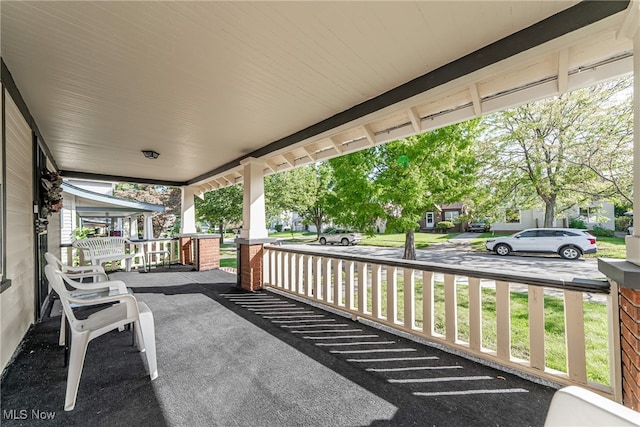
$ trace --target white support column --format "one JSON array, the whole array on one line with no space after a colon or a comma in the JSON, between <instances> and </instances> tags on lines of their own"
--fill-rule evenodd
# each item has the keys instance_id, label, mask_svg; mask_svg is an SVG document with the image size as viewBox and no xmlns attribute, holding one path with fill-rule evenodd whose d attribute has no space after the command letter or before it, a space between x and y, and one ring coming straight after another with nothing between
<instances>
[{"instance_id":1,"label":"white support column","mask_svg":"<svg viewBox=\"0 0 640 427\"><path fill-rule=\"evenodd\" d=\"M182 187L181 221L181 234L185 234L196 233L195 208L195 201L194 197L198 189L193 187Z\"/></svg>"},{"instance_id":2,"label":"white support column","mask_svg":"<svg viewBox=\"0 0 640 427\"><path fill-rule=\"evenodd\" d=\"M118 217L116 220L115 230L120 232L120 236L124 237L124 231L123 222L123 218Z\"/></svg>"},{"instance_id":3,"label":"white support column","mask_svg":"<svg viewBox=\"0 0 640 427\"><path fill-rule=\"evenodd\" d=\"M138 214L133 216L129 218L130 223L129 232L129 237L132 239L138 239Z\"/></svg>"},{"instance_id":4,"label":"white support column","mask_svg":"<svg viewBox=\"0 0 640 427\"><path fill-rule=\"evenodd\" d=\"M625 35L633 40L633 60L634 82L633 109L634 107L634 131L633 136L634 140L633 169L633 217L634 231L632 236L627 236L626 240L627 254L627 260L632 263L640 266L640 31L638 31L638 3L633 1L630 7L630 12L624 29Z\"/></svg>"},{"instance_id":5,"label":"white support column","mask_svg":"<svg viewBox=\"0 0 640 427\"><path fill-rule=\"evenodd\" d=\"M264 162L254 158L248 158L241 161L241 164L244 168L243 220L243 224L240 237L246 239L262 239L268 237L265 216L264 183L264 175L263 171L265 167Z\"/></svg>"},{"instance_id":6,"label":"white support column","mask_svg":"<svg viewBox=\"0 0 640 427\"><path fill-rule=\"evenodd\" d=\"M152 215L148 213L144 213L144 223L143 234L144 232L143 238L146 239L153 239L153 228Z\"/></svg>"}]
</instances>

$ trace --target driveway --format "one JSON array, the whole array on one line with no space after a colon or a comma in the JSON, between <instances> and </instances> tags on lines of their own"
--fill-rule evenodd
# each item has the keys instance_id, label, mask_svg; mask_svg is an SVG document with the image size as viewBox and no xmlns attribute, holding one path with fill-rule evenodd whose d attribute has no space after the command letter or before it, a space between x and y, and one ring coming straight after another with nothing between
<instances>
[{"instance_id":1,"label":"driveway","mask_svg":"<svg viewBox=\"0 0 640 427\"><path fill-rule=\"evenodd\" d=\"M596 259L581 259L573 261L566 260L555 255L530 255L514 254L504 257L488 252L483 253L474 251L469 243L478 235L473 233L463 233L445 243L434 245L426 249L416 249L416 256L417 260L493 271L511 274L515 273L568 281L577 278L599 279L606 277L598 271ZM350 246L328 245L324 246L317 243L312 243L304 245L320 252L345 253L376 257L402 258L403 249L366 246Z\"/></svg>"}]
</instances>

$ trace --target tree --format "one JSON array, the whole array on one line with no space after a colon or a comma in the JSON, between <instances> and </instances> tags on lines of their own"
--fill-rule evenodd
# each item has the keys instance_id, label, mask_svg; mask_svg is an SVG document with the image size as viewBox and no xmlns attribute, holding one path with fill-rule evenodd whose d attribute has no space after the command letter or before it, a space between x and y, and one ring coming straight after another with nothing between
<instances>
[{"instance_id":1,"label":"tree","mask_svg":"<svg viewBox=\"0 0 640 427\"><path fill-rule=\"evenodd\" d=\"M171 229L173 225L179 217L181 212L181 189L177 187L173 187L143 184L119 183L115 185L114 196L125 199L165 206L165 212L155 216L152 218L153 226L153 236L158 237L164 232ZM139 226L143 226L140 222Z\"/></svg>"},{"instance_id":2,"label":"tree","mask_svg":"<svg viewBox=\"0 0 640 427\"><path fill-rule=\"evenodd\" d=\"M415 259L415 248L414 233L426 211L435 205L462 200L473 188L476 164L472 149L473 143L479 132L479 120L474 120L451 126L389 143L330 160L333 171L332 192L330 199L330 212L340 224L357 228L370 235L375 231L378 220L386 221L387 229L406 234L404 259Z\"/></svg>"},{"instance_id":3,"label":"tree","mask_svg":"<svg viewBox=\"0 0 640 427\"><path fill-rule=\"evenodd\" d=\"M605 198L631 201L632 137L632 126L631 79L627 78L568 93L494 114L485 119L488 131L479 155L484 165L481 182L494 194L492 207L529 207L541 201L545 207L544 226L552 226L556 215L579 203Z\"/></svg>"},{"instance_id":4,"label":"tree","mask_svg":"<svg viewBox=\"0 0 640 427\"><path fill-rule=\"evenodd\" d=\"M326 217L323 206L324 200L327 190L327 184L331 171L326 164L321 163L316 165L310 165L297 168L271 175L265 178L265 208L269 219L274 220L281 218L283 212L289 213L296 212L302 217L304 221L315 225L319 234Z\"/></svg>"},{"instance_id":5,"label":"tree","mask_svg":"<svg viewBox=\"0 0 640 427\"><path fill-rule=\"evenodd\" d=\"M195 202L196 216L199 220L207 222L211 224L218 224L220 232L220 244L223 244L224 232L229 224L239 223L242 219L243 209L243 184L236 184L205 193L204 200L196 198Z\"/></svg>"}]
</instances>

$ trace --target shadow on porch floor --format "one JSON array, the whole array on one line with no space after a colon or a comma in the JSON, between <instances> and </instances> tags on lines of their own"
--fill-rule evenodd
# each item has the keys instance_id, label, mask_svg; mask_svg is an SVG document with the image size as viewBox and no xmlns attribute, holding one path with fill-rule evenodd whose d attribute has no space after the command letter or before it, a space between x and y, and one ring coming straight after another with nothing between
<instances>
[{"instance_id":1,"label":"shadow on porch floor","mask_svg":"<svg viewBox=\"0 0 640 427\"><path fill-rule=\"evenodd\" d=\"M27 336L21 352L5 372L1 387L2 425L41 425L37 414L55 416L46 424L57 425L287 426L442 425L542 425L552 396L555 390L432 348L418 344L270 292L244 293L235 286L236 276L222 271L198 272L158 269L157 274L115 273L110 277L124 280L155 314L159 378L150 383L143 359L131 344L131 332L112 332L90 343L75 410L67 413L62 410L66 380L62 348L57 346L58 317L50 317L33 327Z\"/></svg>"}]
</instances>

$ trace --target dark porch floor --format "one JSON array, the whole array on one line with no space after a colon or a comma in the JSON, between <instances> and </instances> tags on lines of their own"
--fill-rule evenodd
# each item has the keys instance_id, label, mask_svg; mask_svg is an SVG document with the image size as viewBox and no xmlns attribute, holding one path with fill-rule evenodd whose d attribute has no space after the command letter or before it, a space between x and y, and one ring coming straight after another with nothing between
<instances>
[{"instance_id":1,"label":"dark porch floor","mask_svg":"<svg viewBox=\"0 0 640 427\"><path fill-rule=\"evenodd\" d=\"M90 342L75 410L63 412L66 377L62 348L56 344L60 317L50 317L31 328L21 352L7 369L1 385L2 425L43 425L37 418L50 412L55 417L46 424L62 425L281 426L449 425L462 426L542 425L552 396L556 390L384 332L270 292L244 293L235 286L236 276L222 271L192 272L173 267L170 271L158 269L148 273L114 273L110 277L124 280L153 311L155 319L159 378L150 382L142 356L131 344L131 332L113 332Z\"/></svg>"}]
</instances>

